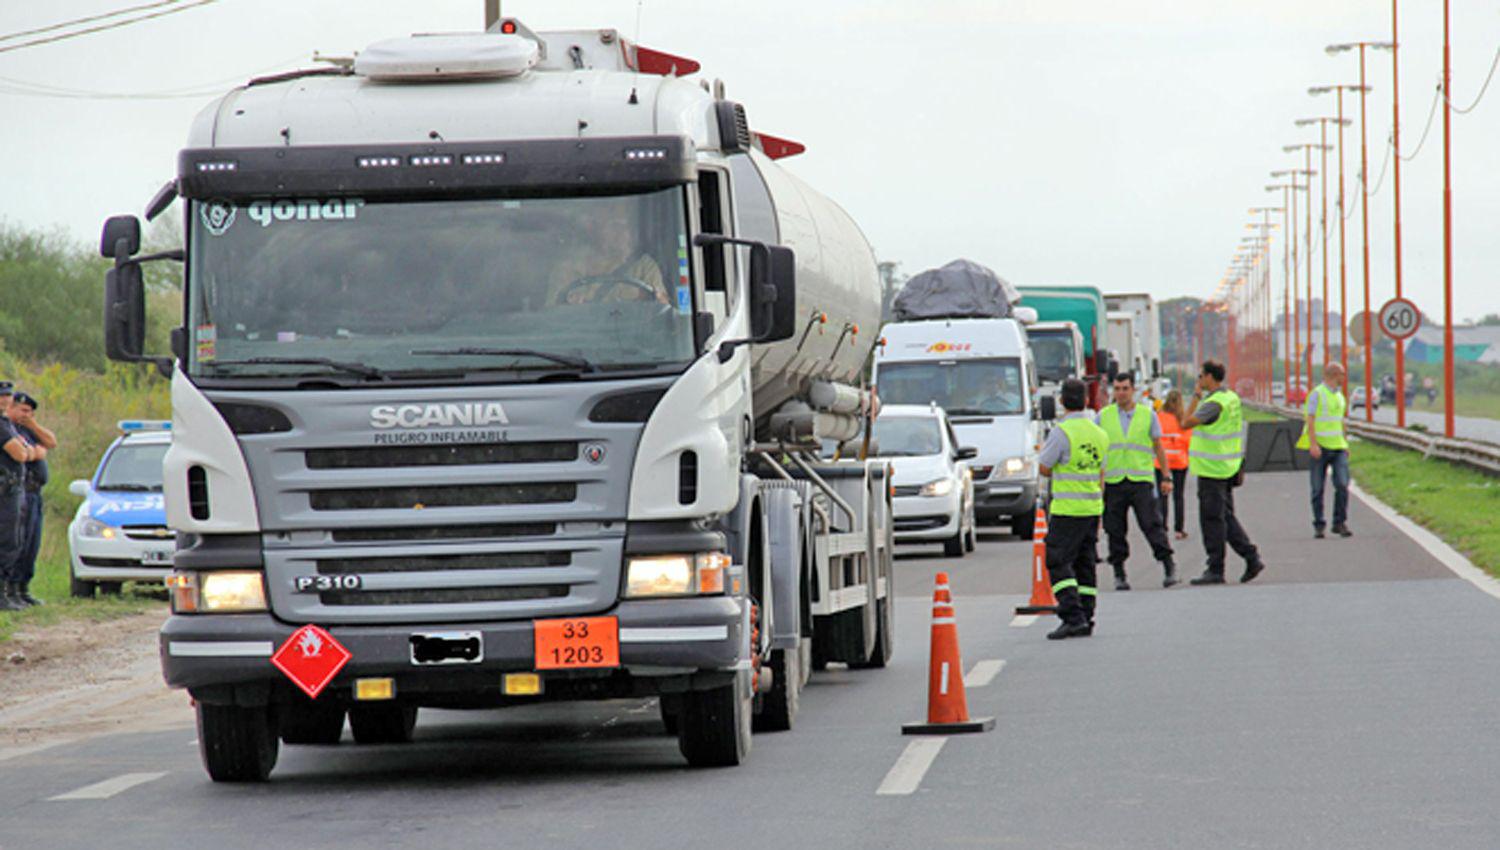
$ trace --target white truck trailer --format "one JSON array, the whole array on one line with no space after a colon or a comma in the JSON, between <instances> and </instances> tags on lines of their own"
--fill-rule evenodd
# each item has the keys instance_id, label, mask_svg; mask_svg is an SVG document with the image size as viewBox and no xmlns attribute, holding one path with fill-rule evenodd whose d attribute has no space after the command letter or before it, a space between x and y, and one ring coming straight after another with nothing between
<instances>
[{"instance_id":1,"label":"white truck trailer","mask_svg":"<svg viewBox=\"0 0 1500 850\"><path fill-rule=\"evenodd\" d=\"M165 680L195 699L203 761L215 781L264 781L282 743L338 743L347 717L356 743L407 741L419 710L655 695L691 765L736 765L749 753L752 728L789 729L809 669L830 662L880 668L893 650L888 470L880 462L817 460L819 439L849 440L866 427L876 405L859 377L877 340L881 294L873 252L849 216L773 162L801 146L751 132L744 110L717 87L678 77L697 63L633 45L612 29L538 33L505 18L485 33L409 37L375 44L344 66L256 79L211 103L194 122L175 177L148 206L147 219L185 199L186 252L139 256L139 220L123 215L106 222L100 250L116 262L106 279L106 348L114 360L153 362L172 378L174 444L164 463L169 524L177 533L172 612L159 637ZM143 352L142 262L185 258L186 313L169 358Z\"/></svg>"},{"instance_id":2,"label":"white truck trailer","mask_svg":"<svg viewBox=\"0 0 1500 850\"><path fill-rule=\"evenodd\" d=\"M1145 293L1129 293L1125 294L1108 294L1104 296L1112 327L1117 314L1128 319L1132 330L1131 339L1132 345L1131 360L1135 364L1137 381L1143 383L1160 376L1162 367L1160 318L1153 297ZM1126 369L1126 358L1121 354L1121 368Z\"/></svg>"}]
</instances>

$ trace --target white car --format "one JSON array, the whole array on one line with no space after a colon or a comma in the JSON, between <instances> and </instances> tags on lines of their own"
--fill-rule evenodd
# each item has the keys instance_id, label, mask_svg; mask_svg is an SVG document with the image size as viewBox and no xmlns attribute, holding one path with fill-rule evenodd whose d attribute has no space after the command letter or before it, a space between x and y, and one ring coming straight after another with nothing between
<instances>
[{"instance_id":1,"label":"white car","mask_svg":"<svg viewBox=\"0 0 1500 850\"><path fill-rule=\"evenodd\" d=\"M975 549L974 484L967 462L977 454L972 447L960 447L944 410L935 406L907 405L886 405L874 423L873 435L878 455L892 464L894 530L896 543L942 543L946 556L959 557Z\"/></svg>"},{"instance_id":2,"label":"white car","mask_svg":"<svg viewBox=\"0 0 1500 850\"><path fill-rule=\"evenodd\" d=\"M176 536L166 525L163 492L163 458L170 444L169 423L132 421L119 423L123 434L107 450L92 480L71 481L70 492L84 498L68 528L71 568L70 593L76 597L93 597L96 588L105 593L118 593L124 581L162 582L172 572Z\"/></svg>"}]
</instances>

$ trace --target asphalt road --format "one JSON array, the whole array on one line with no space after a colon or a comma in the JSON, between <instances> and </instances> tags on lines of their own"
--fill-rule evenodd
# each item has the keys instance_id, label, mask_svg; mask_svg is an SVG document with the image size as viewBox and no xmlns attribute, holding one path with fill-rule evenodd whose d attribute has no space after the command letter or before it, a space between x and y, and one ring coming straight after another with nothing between
<instances>
[{"instance_id":1,"label":"asphalt road","mask_svg":"<svg viewBox=\"0 0 1500 850\"><path fill-rule=\"evenodd\" d=\"M1300 474L1263 474L1239 491L1241 513L1270 567L1253 585L1161 590L1158 570L1138 553L1131 593L1102 592L1096 636L1057 644L1044 640L1051 621L1017 622L1011 614L1027 588L1029 544L986 535L977 554L952 562L929 550L912 550L899 561L898 642L893 666L883 671L831 670L813 677L794 732L758 736L748 765L723 771L686 769L649 700L484 713L424 712L414 744L395 747L287 747L269 785L214 786L200 769L192 728L103 736L0 761L0 846L8 850L60 848L590 848L1242 847L1485 848L1500 846L1500 738L1492 733L1500 689L1500 602L1461 579L1362 504L1353 506L1354 539L1311 540ZM928 599L934 572L951 572L965 663L989 683L968 690L971 713L998 717L994 732L943 739L903 738L898 728L925 710ZM1178 548L1185 573L1199 572L1202 553L1195 534Z\"/></svg>"},{"instance_id":2,"label":"asphalt road","mask_svg":"<svg viewBox=\"0 0 1500 850\"><path fill-rule=\"evenodd\" d=\"M1500 420L1476 417L1455 416L1455 437L1480 440L1500 444ZM1407 408L1406 415L1408 425L1420 423L1436 434L1444 434L1445 422L1441 398L1435 403L1428 405L1424 399ZM1395 405L1383 405L1375 411L1375 420L1381 423L1394 425L1398 419ZM1351 412L1352 418L1363 418L1363 409Z\"/></svg>"}]
</instances>

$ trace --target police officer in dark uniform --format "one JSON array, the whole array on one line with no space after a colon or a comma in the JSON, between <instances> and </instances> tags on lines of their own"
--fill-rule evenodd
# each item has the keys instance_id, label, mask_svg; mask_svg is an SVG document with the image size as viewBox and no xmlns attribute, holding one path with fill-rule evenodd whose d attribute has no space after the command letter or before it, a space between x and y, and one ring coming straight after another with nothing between
<instances>
[{"instance_id":1,"label":"police officer in dark uniform","mask_svg":"<svg viewBox=\"0 0 1500 850\"><path fill-rule=\"evenodd\" d=\"M54 433L37 422L34 415L40 405L34 397L23 392L16 392L12 398L9 417L18 434L31 445L32 459L25 464L24 496L21 527L22 539L20 553L12 569L13 591L10 596L28 606L37 606L43 603L29 593L29 584L35 574L35 565L41 543L44 511L42 491L49 479L47 455L57 448L58 442Z\"/></svg>"},{"instance_id":2,"label":"police officer in dark uniform","mask_svg":"<svg viewBox=\"0 0 1500 850\"><path fill-rule=\"evenodd\" d=\"M1051 504L1045 548L1047 565L1062 624L1046 636L1052 640L1092 636L1097 596L1096 573L1096 546L1100 517L1104 511L1103 472L1110 439L1085 413L1086 388L1082 381L1072 378L1064 381L1059 395L1066 413L1050 433L1037 459L1041 473L1051 479Z\"/></svg>"},{"instance_id":3,"label":"police officer in dark uniform","mask_svg":"<svg viewBox=\"0 0 1500 850\"><path fill-rule=\"evenodd\" d=\"M13 391L11 382L0 382L0 611L15 611L29 607L12 596L14 578L12 572L21 552L21 524L24 496L24 476L25 464L32 459L32 449L18 433L8 416Z\"/></svg>"}]
</instances>

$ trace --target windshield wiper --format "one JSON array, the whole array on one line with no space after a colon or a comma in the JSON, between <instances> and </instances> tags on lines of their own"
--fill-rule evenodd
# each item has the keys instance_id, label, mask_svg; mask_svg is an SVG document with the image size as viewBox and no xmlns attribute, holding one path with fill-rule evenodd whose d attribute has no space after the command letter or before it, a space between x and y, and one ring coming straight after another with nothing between
<instances>
[{"instance_id":1,"label":"windshield wiper","mask_svg":"<svg viewBox=\"0 0 1500 850\"><path fill-rule=\"evenodd\" d=\"M417 356L490 356L533 357L546 360L586 372L595 372L599 371L597 366L587 359L526 348L505 348L461 347L449 349L433 349L413 350L408 353Z\"/></svg>"},{"instance_id":2,"label":"windshield wiper","mask_svg":"<svg viewBox=\"0 0 1500 850\"><path fill-rule=\"evenodd\" d=\"M245 359L223 360L214 360L204 364L208 366L241 365L308 365L321 366L373 380L383 379L387 377L386 373L376 368L360 364L315 357L298 358L276 357L254 357Z\"/></svg>"},{"instance_id":3,"label":"windshield wiper","mask_svg":"<svg viewBox=\"0 0 1500 850\"><path fill-rule=\"evenodd\" d=\"M990 416L995 415L982 410L969 408L947 408L946 413L950 416Z\"/></svg>"},{"instance_id":4,"label":"windshield wiper","mask_svg":"<svg viewBox=\"0 0 1500 850\"><path fill-rule=\"evenodd\" d=\"M125 484L115 484L101 485L97 490L101 492L156 492L162 488L144 484L123 483Z\"/></svg>"}]
</instances>

